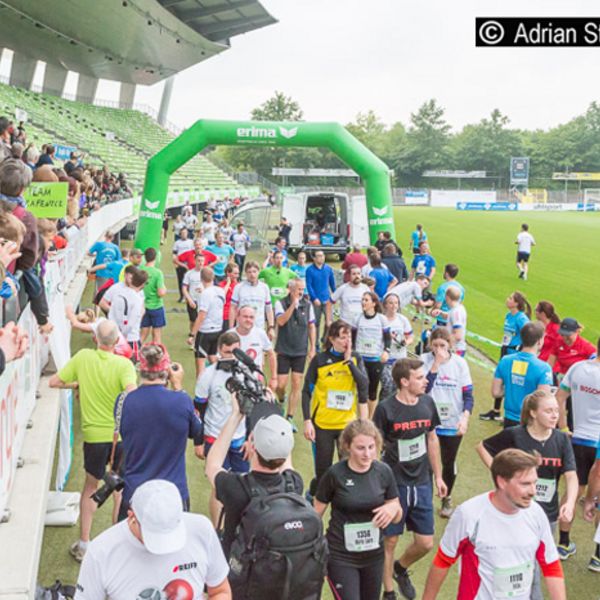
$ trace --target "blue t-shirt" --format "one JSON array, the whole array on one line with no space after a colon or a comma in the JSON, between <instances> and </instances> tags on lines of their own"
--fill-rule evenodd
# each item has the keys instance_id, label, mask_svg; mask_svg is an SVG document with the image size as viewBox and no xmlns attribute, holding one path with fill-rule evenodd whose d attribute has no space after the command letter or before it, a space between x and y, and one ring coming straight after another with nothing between
<instances>
[{"instance_id":1,"label":"blue t-shirt","mask_svg":"<svg viewBox=\"0 0 600 600\"><path fill-rule=\"evenodd\" d=\"M377 267L370 270L369 276L375 279L375 292L380 299L383 299L388 289L390 282L395 278L388 269L381 267Z\"/></svg>"},{"instance_id":2,"label":"blue t-shirt","mask_svg":"<svg viewBox=\"0 0 600 600\"><path fill-rule=\"evenodd\" d=\"M217 258L217 262L213 266L214 274L219 277L223 277L225 274L225 270L226 266L234 252L233 248L226 244L219 246L215 244L207 247L207 250L213 253Z\"/></svg>"},{"instance_id":3,"label":"blue t-shirt","mask_svg":"<svg viewBox=\"0 0 600 600\"><path fill-rule=\"evenodd\" d=\"M306 279L306 271L308 267L308 265L306 265L302 266L298 264L293 264L290 268L298 277L304 280Z\"/></svg>"},{"instance_id":4,"label":"blue t-shirt","mask_svg":"<svg viewBox=\"0 0 600 600\"><path fill-rule=\"evenodd\" d=\"M520 333L521 330L524 325L530 321L526 314L521 311L514 314L508 312L505 317L502 344L504 346L508 346L507 354L513 353L522 344Z\"/></svg>"},{"instance_id":5,"label":"blue t-shirt","mask_svg":"<svg viewBox=\"0 0 600 600\"><path fill-rule=\"evenodd\" d=\"M416 231L413 231L411 235L412 245L413 249L418 249L419 247L419 243L422 241L427 241L427 235L425 231L421 231L421 237L419 240L419 232L415 230Z\"/></svg>"},{"instance_id":6,"label":"blue t-shirt","mask_svg":"<svg viewBox=\"0 0 600 600\"><path fill-rule=\"evenodd\" d=\"M192 400L186 392L169 390L162 385L143 385L127 395L124 401L120 429L125 457L124 462L124 473L125 485L122 499L129 501L136 488L150 479L163 479L171 482L178 487L183 500L189 498L186 476L185 455L188 438L193 438L201 432L202 425L195 413Z\"/></svg>"},{"instance_id":7,"label":"blue t-shirt","mask_svg":"<svg viewBox=\"0 0 600 600\"><path fill-rule=\"evenodd\" d=\"M465 294L464 287L457 281L454 280L450 281L446 281L439 286L437 290L435 299L436 303L442 303L440 308L443 313L448 313L450 309L446 302L446 292L450 286L454 286L460 290L460 302L463 303ZM438 324L446 324L447 319L440 314L437 318Z\"/></svg>"},{"instance_id":8,"label":"blue t-shirt","mask_svg":"<svg viewBox=\"0 0 600 600\"><path fill-rule=\"evenodd\" d=\"M106 264L104 268L97 271L97 274L99 277L111 279L116 282L118 282L121 271L128 262L122 259L120 259Z\"/></svg>"},{"instance_id":9,"label":"blue t-shirt","mask_svg":"<svg viewBox=\"0 0 600 600\"><path fill-rule=\"evenodd\" d=\"M281 250L277 247L273 247L271 252L275 252L278 251L282 253L283 257L282 266L287 268L289 265L288 256L288 252L286 248L285 248Z\"/></svg>"},{"instance_id":10,"label":"blue t-shirt","mask_svg":"<svg viewBox=\"0 0 600 600\"><path fill-rule=\"evenodd\" d=\"M92 254L96 254L94 265L105 264L122 259L121 251L117 245L111 242L99 241L92 245L89 251Z\"/></svg>"},{"instance_id":11,"label":"blue t-shirt","mask_svg":"<svg viewBox=\"0 0 600 600\"><path fill-rule=\"evenodd\" d=\"M503 381L505 390L505 399L504 406L506 418L516 421L520 421L521 409L524 397L535 391L539 385L552 385L552 369L547 363L539 359L529 352L516 352L502 358L496 367L495 376Z\"/></svg>"},{"instance_id":12,"label":"blue t-shirt","mask_svg":"<svg viewBox=\"0 0 600 600\"><path fill-rule=\"evenodd\" d=\"M415 271L417 275L421 274L430 277L433 269L436 265L435 259L429 254L423 255L416 255L413 260L411 266Z\"/></svg>"}]
</instances>

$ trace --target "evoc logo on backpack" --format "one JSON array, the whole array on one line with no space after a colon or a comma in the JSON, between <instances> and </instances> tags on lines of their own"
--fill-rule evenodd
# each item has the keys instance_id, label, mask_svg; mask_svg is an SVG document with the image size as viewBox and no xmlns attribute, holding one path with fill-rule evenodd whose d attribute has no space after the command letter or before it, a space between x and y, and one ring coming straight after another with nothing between
<instances>
[{"instance_id":1,"label":"evoc logo on backpack","mask_svg":"<svg viewBox=\"0 0 600 600\"><path fill-rule=\"evenodd\" d=\"M286 522L284 525L284 529L288 530L297 529L303 529L303 524L302 522L297 520L297 521Z\"/></svg>"}]
</instances>

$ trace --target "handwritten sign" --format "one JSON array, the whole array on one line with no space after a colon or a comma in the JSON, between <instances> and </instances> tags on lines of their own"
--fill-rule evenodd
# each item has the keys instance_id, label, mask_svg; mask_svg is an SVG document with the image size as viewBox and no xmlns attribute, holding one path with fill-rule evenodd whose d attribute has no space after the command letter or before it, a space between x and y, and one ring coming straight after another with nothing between
<instances>
[{"instance_id":1,"label":"handwritten sign","mask_svg":"<svg viewBox=\"0 0 600 600\"><path fill-rule=\"evenodd\" d=\"M36 217L51 218L60 218L65 216L67 211L68 183L64 182L33 182L26 190L24 194L28 210Z\"/></svg>"}]
</instances>

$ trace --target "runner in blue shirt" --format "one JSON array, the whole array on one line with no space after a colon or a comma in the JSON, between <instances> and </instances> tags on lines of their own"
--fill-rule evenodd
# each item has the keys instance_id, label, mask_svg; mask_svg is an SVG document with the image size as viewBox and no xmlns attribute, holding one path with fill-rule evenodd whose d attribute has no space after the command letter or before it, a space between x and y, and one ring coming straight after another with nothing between
<instances>
[{"instance_id":1,"label":"runner in blue shirt","mask_svg":"<svg viewBox=\"0 0 600 600\"><path fill-rule=\"evenodd\" d=\"M292 265L290 268L299 278L305 280L306 278L306 271L308 267L306 264L307 257L305 251L299 251L297 257L297 264Z\"/></svg>"},{"instance_id":2,"label":"runner in blue shirt","mask_svg":"<svg viewBox=\"0 0 600 600\"><path fill-rule=\"evenodd\" d=\"M456 264L448 263L450 264L445 265L443 277L444 277L444 282L438 288L436 292L435 303L435 309L431 312L432 316L437 317L437 324L440 326L446 325L448 316L450 309L446 301L446 293L449 287L453 286L459 289L461 294L460 299L461 304L464 300L464 288L456 279L460 270Z\"/></svg>"},{"instance_id":3,"label":"runner in blue shirt","mask_svg":"<svg viewBox=\"0 0 600 600\"><path fill-rule=\"evenodd\" d=\"M516 291L507 298L506 305L509 310L505 317L501 353L501 357L518 351L521 344L521 337L520 333L523 326L530 321L532 311L530 305L522 293Z\"/></svg>"},{"instance_id":4,"label":"runner in blue shirt","mask_svg":"<svg viewBox=\"0 0 600 600\"><path fill-rule=\"evenodd\" d=\"M424 241L422 241L419 246L419 254L414 257L411 266L411 279L414 279L416 275L426 275L431 281L435 275L436 269L436 260L431 256L428 243Z\"/></svg>"},{"instance_id":5,"label":"runner in blue shirt","mask_svg":"<svg viewBox=\"0 0 600 600\"><path fill-rule=\"evenodd\" d=\"M231 261L234 254L234 249L229 245L224 242L224 237L221 232L217 232L215 239L216 240L215 244L208 246L207 250L213 253L217 257L217 261L213 266L216 281L219 282L225 278L225 269L228 263Z\"/></svg>"},{"instance_id":6,"label":"runner in blue shirt","mask_svg":"<svg viewBox=\"0 0 600 600\"><path fill-rule=\"evenodd\" d=\"M416 230L411 233L411 245L414 255L419 254L419 244L423 241L427 241L428 237L421 224L416 224Z\"/></svg>"},{"instance_id":7,"label":"runner in blue shirt","mask_svg":"<svg viewBox=\"0 0 600 600\"><path fill-rule=\"evenodd\" d=\"M523 350L504 356L497 365L492 384L492 395L501 402L504 395L505 405L504 428L515 426L519 425L521 410L524 398L529 394L538 389L549 392L552 384L552 369L547 363L537 358L544 336L544 326L537 322L528 322L521 330L521 335L523 342Z\"/></svg>"}]
</instances>

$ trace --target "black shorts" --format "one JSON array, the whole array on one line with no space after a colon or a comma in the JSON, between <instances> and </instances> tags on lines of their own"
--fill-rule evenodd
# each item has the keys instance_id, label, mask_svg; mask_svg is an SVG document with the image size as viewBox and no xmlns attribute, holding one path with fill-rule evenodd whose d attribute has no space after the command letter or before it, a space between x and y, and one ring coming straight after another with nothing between
<instances>
[{"instance_id":1,"label":"black shorts","mask_svg":"<svg viewBox=\"0 0 600 600\"><path fill-rule=\"evenodd\" d=\"M589 473L596 459L596 448L573 443L572 445L576 464L576 471L580 486L584 486L588 484Z\"/></svg>"},{"instance_id":2,"label":"black shorts","mask_svg":"<svg viewBox=\"0 0 600 600\"><path fill-rule=\"evenodd\" d=\"M216 332L211 332L207 333L199 332L196 334L195 345L195 354L196 358L203 358L205 354L208 356L213 356L217 355L217 341L221 334L221 330ZM200 351L201 348L204 352Z\"/></svg>"},{"instance_id":3,"label":"black shorts","mask_svg":"<svg viewBox=\"0 0 600 600\"><path fill-rule=\"evenodd\" d=\"M291 371L294 373L303 373L306 362L306 355L300 356L291 356L283 354L277 354L277 375L287 375Z\"/></svg>"},{"instance_id":4,"label":"black shorts","mask_svg":"<svg viewBox=\"0 0 600 600\"><path fill-rule=\"evenodd\" d=\"M197 308L193 308L187 303L186 302L186 307L190 323L194 323L196 321L197 317Z\"/></svg>"},{"instance_id":5,"label":"black shorts","mask_svg":"<svg viewBox=\"0 0 600 600\"><path fill-rule=\"evenodd\" d=\"M517 255L517 262L527 262L529 261L530 253L522 252L518 252Z\"/></svg>"},{"instance_id":6,"label":"black shorts","mask_svg":"<svg viewBox=\"0 0 600 600\"><path fill-rule=\"evenodd\" d=\"M83 446L84 460L84 468L86 473L99 480L103 478L106 472L106 468L109 463L112 449L112 442L90 443L84 442ZM114 470L120 471L122 452L122 444L119 442L116 447L115 451L114 464L118 467Z\"/></svg>"}]
</instances>

